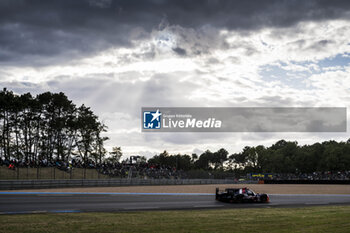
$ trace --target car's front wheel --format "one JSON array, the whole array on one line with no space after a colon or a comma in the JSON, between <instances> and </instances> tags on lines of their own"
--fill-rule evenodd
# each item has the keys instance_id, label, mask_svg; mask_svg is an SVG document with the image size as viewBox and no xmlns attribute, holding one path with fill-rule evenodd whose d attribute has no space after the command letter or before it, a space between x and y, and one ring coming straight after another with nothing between
<instances>
[{"instance_id":1,"label":"car's front wheel","mask_svg":"<svg viewBox=\"0 0 350 233\"><path fill-rule=\"evenodd\" d=\"M241 203L243 203L244 199L243 201L243 195L238 195L236 198L236 202Z\"/></svg>"}]
</instances>

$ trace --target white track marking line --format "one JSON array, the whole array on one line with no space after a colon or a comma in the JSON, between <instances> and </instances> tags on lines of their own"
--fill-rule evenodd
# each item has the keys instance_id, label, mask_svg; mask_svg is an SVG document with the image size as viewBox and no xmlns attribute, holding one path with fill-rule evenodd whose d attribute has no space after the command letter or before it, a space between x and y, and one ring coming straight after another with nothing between
<instances>
[{"instance_id":1,"label":"white track marking line","mask_svg":"<svg viewBox=\"0 0 350 233\"><path fill-rule=\"evenodd\" d=\"M213 207L222 207L225 205L197 205L192 207L198 208L202 208Z\"/></svg>"}]
</instances>

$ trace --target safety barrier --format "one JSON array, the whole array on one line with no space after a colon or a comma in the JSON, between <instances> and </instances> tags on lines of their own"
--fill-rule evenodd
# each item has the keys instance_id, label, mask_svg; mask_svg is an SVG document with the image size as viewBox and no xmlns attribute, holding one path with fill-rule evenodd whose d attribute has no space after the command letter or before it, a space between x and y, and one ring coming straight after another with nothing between
<instances>
[{"instance_id":1,"label":"safety barrier","mask_svg":"<svg viewBox=\"0 0 350 233\"><path fill-rule=\"evenodd\" d=\"M51 188L56 188L79 187L95 187L118 186L130 186L153 185L189 185L212 184L233 184L238 182L231 179L89 179L68 179L64 180L0 180L0 190L21 189L28 189Z\"/></svg>"},{"instance_id":2,"label":"safety barrier","mask_svg":"<svg viewBox=\"0 0 350 233\"><path fill-rule=\"evenodd\" d=\"M267 184L350 184L350 180L264 180L264 183Z\"/></svg>"}]
</instances>

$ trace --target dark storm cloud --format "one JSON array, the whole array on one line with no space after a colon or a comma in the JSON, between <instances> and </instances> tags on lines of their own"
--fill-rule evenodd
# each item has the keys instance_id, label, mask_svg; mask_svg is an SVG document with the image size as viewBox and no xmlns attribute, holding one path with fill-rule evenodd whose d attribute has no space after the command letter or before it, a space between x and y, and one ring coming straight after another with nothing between
<instances>
[{"instance_id":1,"label":"dark storm cloud","mask_svg":"<svg viewBox=\"0 0 350 233\"><path fill-rule=\"evenodd\" d=\"M8 63L18 65L41 65L65 62L70 59L101 51L101 50L115 46L129 47L131 39L147 37L152 29L161 29L164 25L164 16L169 24L189 28L199 28L206 25L218 28L225 28L231 30L254 30L263 27L288 27L305 20L322 20L349 17L350 1L258 1L218 1L214 0L202 1L175 0L171 1L159 0L125 1L111 0L66 0L54 1L22 0L2 0L0 4L0 63ZM184 56L184 48L178 48L173 51Z\"/></svg>"},{"instance_id":2,"label":"dark storm cloud","mask_svg":"<svg viewBox=\"0 0 350 233\"><path fill-rule=\"evenodd\" d=\"M179 47L177 47L173 49L174 52L179 55L182 56L186 55L186 50Z\"/></svg>"}]
</instances>

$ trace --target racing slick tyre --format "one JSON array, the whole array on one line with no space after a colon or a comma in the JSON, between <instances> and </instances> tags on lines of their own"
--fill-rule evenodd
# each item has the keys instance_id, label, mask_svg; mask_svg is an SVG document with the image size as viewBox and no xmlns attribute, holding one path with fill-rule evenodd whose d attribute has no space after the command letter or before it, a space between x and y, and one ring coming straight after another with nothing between
<instances>
[{"instance_id":1,"label":"racing slick tyre","mask_svg":"<svg viewBox=\"0 0 350 233\"><path fill-rule=\"evenodd\" d=\"M267 196L266 195L262 195L260 198L260 200L262 203L266 203L267 201Z\"/></svg>"},{"instance_id":2,"label":"racing slick tyre","mask_svg":"<svg viewBox=\"0 0 350 233\"><path fill-rule=\"evenodd\" d=\"M244 199L243 201L243 195L238 195L236 198L236 202L239 203L243 203Z\"/></svg>"}]
</instances>

